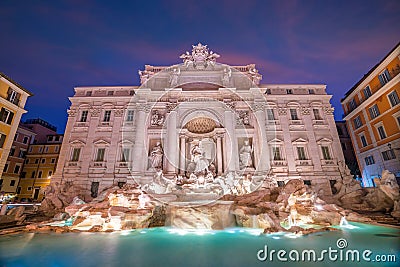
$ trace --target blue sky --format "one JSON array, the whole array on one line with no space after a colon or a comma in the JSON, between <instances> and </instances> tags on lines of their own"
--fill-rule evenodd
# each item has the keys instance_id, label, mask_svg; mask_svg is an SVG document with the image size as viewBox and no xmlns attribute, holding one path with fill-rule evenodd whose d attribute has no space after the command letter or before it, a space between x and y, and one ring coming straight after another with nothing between
<instances>
[{"instance_id":1,"label":"blue sky","mask_svg":"<svg viewBox=\"0 0 400 267\"><path fill-rule=\"evenodd\" d=\"M234 0L216 1L89 1L24 1L2 0L0 11L1 36L0 41L0 70L34 93L26 105L28 112L23 119L40 117L57 126L59 132L64 132L69 104L68 97L73 96L73 86L102 85L139 85L137 70L144 68L144 64L169 65L180 63L179 55L191 49L191 45L201 42L220 55L219 62L235 65L255 63L263 77L262 83L327 83L328 94L333 94L332 103L335 108L335 119L341 119L343 112L340 105L340 99L366 72L378 62L399 42L400 1L306 1L238 1Z\"/></svg>"}]
</instances>

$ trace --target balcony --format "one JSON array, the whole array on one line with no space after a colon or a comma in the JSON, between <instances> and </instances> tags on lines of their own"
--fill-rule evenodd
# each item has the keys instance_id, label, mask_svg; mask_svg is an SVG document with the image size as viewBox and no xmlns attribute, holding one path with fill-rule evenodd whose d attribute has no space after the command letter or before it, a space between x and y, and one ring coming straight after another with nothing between
<instances>
[{"instance_id":1,"label":"balcony","mask_svg":"<svg viewBox=\"0 0 400 267\"><path fill-rule=\"evenodd\" d=\"M331 166L337 165L337 160L335 159L322 159L321 161L321 165L325 165L326 167L326 165Z\"/></svg>"},{"instance_id":2,"label":"balcony","mask_svg":"<svg viewBox=\"0 0 400 267\"><path fill-rule=\"evenodd\" d=\"M312 161L309 159L305 159L307 160L296 160L295 162L296 166L312 166Z\"/></svg>"},{"instance_id":3,"label":"balcony","mask_svg":"<svg viewBox=\"0 0 400 267\"><path fill-rule=\"evenodd\" d=\"M107 167L106 163L108 162L102 161L96 161L94 162L90 162L89 167L89 173L104 173Z\"/></svg>"},{"instance_id":4,"label":"balcony","mask_svg":"<svg viewBox=\"0 0 400 267\"><path fill-rule=\"evenodd\" d=\"M283 166L287 166L287 161L285 160L272 160L272 161L271 165L274 166L278 166L276 167Z\"/></svg>"}]
</instances>

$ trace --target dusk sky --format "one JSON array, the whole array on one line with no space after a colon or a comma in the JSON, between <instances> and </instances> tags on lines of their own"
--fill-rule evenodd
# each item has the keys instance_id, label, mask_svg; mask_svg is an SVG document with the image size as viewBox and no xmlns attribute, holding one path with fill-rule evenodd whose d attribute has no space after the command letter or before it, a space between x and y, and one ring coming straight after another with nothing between
<instances>
[{"instance_id":1,"label":"dusk sky","mask_svg":"<svg viewBox=\"0 0 400 267\"><path fill-rule=\"evenodd\" d=\"M181 63L178 55L191 50L191 45L201 42L220 55L218 62L234 65L255 63L263 77L262 83L326 83L328 93L333 95L332 103L335 108L335 119L341 120L343 112L339 101L344 95L366 72L383 58L400 40L400 1L327 1L253 1L249 0L201 1L56 1L26 1L2 0L0 7L0 23L1 27L0 42L0 70L34 93L25 106L28 112L23 119L40 117L55 125L60 133L64 132L69 104L68 97L73 95L75 86L101 85L139 85L138 69L143 69L145 64L160 65L171 65Z\"/></svg>"}]
</instances>

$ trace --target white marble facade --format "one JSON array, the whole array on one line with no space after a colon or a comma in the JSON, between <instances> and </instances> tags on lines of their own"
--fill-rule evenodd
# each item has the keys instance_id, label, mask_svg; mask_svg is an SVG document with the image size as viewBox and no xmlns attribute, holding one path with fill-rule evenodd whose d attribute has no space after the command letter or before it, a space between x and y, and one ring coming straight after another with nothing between
<instances>
[{"instance_id":1,"label":"white marble facade","mask_svg":"<svg viewBox=\"0 0 400 267\"><path fill-rule=\"evenodd\" d=\"M280 186L289 179L300 178L324 195L331 195L331 183L341 178L341 166L344 160L333 116L333 109L329 101L331 96L326 93L326 86L318 84L260 84L261 76L252 63L246 66L229 66L217 63L218 54L211 52L204 46L200 44L181 56L185 63L169 67L145 66L145 70L139 71L141 86L112 86L76 87L74 96L70 98L71 106L56 173L52 178L53 182L70 182L92 192L94 196L103 189L113 185L136 182L145 183L152 180L156 172L162 172L166 179L187 179L204 171L204 179L225 178L229 173L241 176L249 176L261 182L263 187Z\"/></svg>"}]
</instances>

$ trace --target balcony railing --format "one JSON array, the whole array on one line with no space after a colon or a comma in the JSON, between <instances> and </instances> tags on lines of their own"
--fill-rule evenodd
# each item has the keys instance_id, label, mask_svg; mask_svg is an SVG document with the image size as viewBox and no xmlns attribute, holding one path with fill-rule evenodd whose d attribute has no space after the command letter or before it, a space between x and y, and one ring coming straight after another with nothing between
<instances>
[{"instance_id":1,"label":"balcony railing","mask_svg":"<svg viewBox=\"0 0 400 267\"><path fill-rule=\"evenodd\" d=\"M336 159L322 159L321 162L322 165L337 165L337 163Z\"/></svg>"},{"instance_id":2,"label":"balcony railing","mask_svg":"<svg viewBox=\"0 0 400 267\"><path fill-rule=\"evenodd\" d=\"M272 166L285 166L287 165L287 161L285 160L273 160L272 162Z\"/></svg>"},{"instance_id":3,"label":"balcony railing","mask_svg":"<svg viewBox=\"0 0 400 267\"><path fill-rule=\"evenodd\" d=\"M306 160L296 160L295 162L297 166L310 166L312 165L312 161L308 159Z\"/></svg>"}]
</instances>

